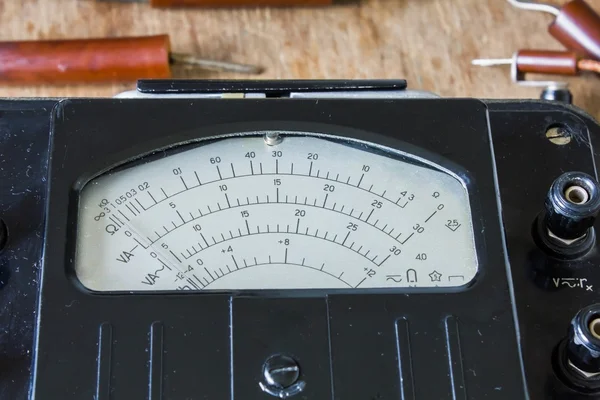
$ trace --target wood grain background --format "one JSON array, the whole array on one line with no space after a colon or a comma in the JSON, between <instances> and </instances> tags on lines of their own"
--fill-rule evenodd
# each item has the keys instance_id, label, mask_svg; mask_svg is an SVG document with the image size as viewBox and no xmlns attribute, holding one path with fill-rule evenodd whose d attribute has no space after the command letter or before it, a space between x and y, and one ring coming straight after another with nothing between
<instances>
[{"instance_id":1,"label":"wood grain background","mask_svg":"<svg viewBox=\"0 0 600 400\"><path fill-rule=\"evenodd\" d=\"M0 40L15 40L140 35L170 33L173 51L194 53L206 58L262 65L266 69L259 79L290 78L407 78L410 88L435 92L443 96L493 98L533 98L539 96L540 89L519 87L511 83L508 68L477 68L470 65L471 59L479 57L507 57L519 49L562 49L547 33L547 26L553 18L548 14L515 10L505 0L364 0L357 4L323 8L183 10L157 10L141 3L109 3L90 0L0 0ZM8 85L0 87L0 97L29 96L109 96L134 87L132 83L124 85L85 85L25 87ZM600 81L596 75L588 74L584 77L570 79L576 104L600 119ZM176 70L177 77L216 78L249 78L243 75L208 73L193 74L189 71ZM600 11L600 0L588 0L593 7Z\"/></svg>"}]
</instances>

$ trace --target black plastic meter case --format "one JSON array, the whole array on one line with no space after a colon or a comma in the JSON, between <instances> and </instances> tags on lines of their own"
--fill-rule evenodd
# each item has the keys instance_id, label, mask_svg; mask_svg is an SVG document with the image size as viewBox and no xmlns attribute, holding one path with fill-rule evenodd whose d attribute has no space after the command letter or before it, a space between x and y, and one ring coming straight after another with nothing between
<instances>
[{"instance_id":1,"label":"black plastic meter case","mask_svg":"<svg viewBox=\"0 0 600 400\"><path fill-rule=\"evenodd\" d=\"M496 101L444 98L406 90L405 81L141 81L136 92L111 99L0 100L0 398L45 400L220 399L412 400L431 399L600 399L600 260L595 222L600 206L596 164L600 126L582 111L568 105L541 101Z\"/></svg>"}]
</instances>

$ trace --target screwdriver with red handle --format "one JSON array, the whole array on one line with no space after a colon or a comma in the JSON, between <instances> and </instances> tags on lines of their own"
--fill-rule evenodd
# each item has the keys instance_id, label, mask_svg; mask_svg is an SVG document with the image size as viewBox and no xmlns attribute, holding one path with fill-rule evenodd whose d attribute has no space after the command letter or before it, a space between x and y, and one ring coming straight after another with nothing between
<instances>
[{"instance_id":1,"label":"screwdriver with red handle","mask_svg":"<svg viewBox=\"0 0 600 400\"><path fill-rule=\"evenodd\" d=\"M139 79L150 79L171 78L171 66L177 64L209 70L254 74L260 73L263 69L255 66L208 60L191 55L171 52L168 34L154 36L115 38L0 42L0 82L5 83L33 84L44 83L98 83L135 81Z\"/></svg>"}]
</instances>

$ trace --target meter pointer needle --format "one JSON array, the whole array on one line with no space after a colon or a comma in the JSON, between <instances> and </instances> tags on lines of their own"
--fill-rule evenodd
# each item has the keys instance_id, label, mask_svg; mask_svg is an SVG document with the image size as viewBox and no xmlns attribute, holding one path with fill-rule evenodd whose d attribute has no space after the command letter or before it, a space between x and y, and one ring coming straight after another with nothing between
<instances>
[{"instance_id":1,"label":"meter pointer needle","mask_svg":"<svg viewBox=\"0 0 600 400\"><path fill-rule=\"evenodd\" d=\"M170 256L166 254L160 249L155 247L155 244L147 239L135 228L132 225L125 222L123 225L125 226L134 234L139 238L141 242L146 242L146 249L151 249L155 253L161 257L164 261L159 259L159 261L163 261L167 267L172 268L180 272L185 272L178 266L182 264L176 261Z\"/></svg>"}]
</instances>

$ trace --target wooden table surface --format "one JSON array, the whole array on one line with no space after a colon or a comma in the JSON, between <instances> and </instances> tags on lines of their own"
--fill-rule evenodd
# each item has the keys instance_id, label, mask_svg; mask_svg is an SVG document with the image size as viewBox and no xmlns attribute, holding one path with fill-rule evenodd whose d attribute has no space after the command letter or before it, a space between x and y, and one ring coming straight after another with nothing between
<instances>
[{"instance_id":1,"label":"wooden table surface","mask_svg":"<svg viewBox=\"0 0 600 400\"><path fill-rule=\"evenodd\" d=\"M170 33L173 51L194 53L206 58L262 65L266 70L261 76L209 73L192 75L198 78L406 78L411 89L432 91L446 97L510 98L535 98L539 96L540 89L519 87L510 82L508 68L484 68L470 66L471 60L478 57L507 57L519 49L562 49L545 30L553 17L549 14L516 10L503 0L364 0L358 4L322 8L183 10L157 10L141 3L108 3L91 0L18 0L0 2L0 40L16 40L127 36ZM0 87L0 97L29 96L110 96L135 86L131 84L23 87L5 85ZM600 80L592 73L584 77L570 79L576 104L600 119ZM593 7L600 11L600 0L588 0ZM177 77L191 77L188 71L177 70Z\"/></svg>"}]
</instances>

